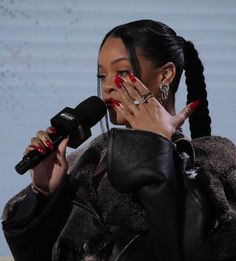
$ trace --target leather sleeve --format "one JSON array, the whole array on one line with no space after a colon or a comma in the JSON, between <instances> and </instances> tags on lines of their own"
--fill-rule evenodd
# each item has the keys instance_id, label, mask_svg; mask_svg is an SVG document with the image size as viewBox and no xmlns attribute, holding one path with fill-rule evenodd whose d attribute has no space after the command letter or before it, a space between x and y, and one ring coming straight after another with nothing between
<instances>
[{"instance_id":1,"label":"leather sleeve","mask_svg":"<svg viewBox=\"0 0 236 261\"><path fill-rule=\"evenodd\" d=\"M182 260L180 251L181 247L180 245L181 239L178 229L180 228L178 210L179 202L177 190L177 182L175 170L174 155L174 145L168 140L157 134L145 131L131 130L112 129L109 143L108 160L108 173L112 184L121 192L136 192L138 195L147 213L149 230L148 228L149 239L152 247L158 260L166 261L169 260Z\"/></svg>"},{"instance_id":2,"label":"leather sleeve","mask_svg":"<svg viewBox=\"0 0 236 261\"><path fill-rule=\"evenodd\" d=\"M70 209L70 207L64 199L66 191L61 188L54 194L52 198L48 199L39 194L34 193L32 190L28 190L26 196L19 204L15 210L12 210L10 216L2 222L4 234L15 261L52 261L52 248L68 216ZM66 185L67 180L65 180L62 187Z\"/></svg>"},{"instance_id":3,"label":"leather sleeve","mask_svg":"<svg viewBox=\"0 0 236 261\"><path fill-rule=\"evenodd\" d=\"M72 216L73 204L72 200L76 199L88 206L92 196L90 190L86 191L90 177L88 173L92 172L91 166L97 166L100 159L100 147L105 147L104 136L103 134L90 143L76 151L68 158L69 164L69 175L66 175L64 180L59 188L48 199L39 194L35 194L29 186L8 201L4 210L2 224L5 237L12 253L15 261L52 261L59 256L61 247L60 242L60 238L63 232L62 231L71 221L68 219ZM82 218L85 211L81 206L75 206ZM90 217L86 222L93 225ZM78 246L79 244L73 244L72 248ZM90 229L83 230L84 234ZM88 210L88 217L92 216ZM74 234L79 229L73 230ZM66 254L63 248L62 250L63 254ZM83 175L82 182L80 176ZM80 188L83 181L84 185ZM65 250L69 251L69 247Z\"/></svg>"}]
</instances>

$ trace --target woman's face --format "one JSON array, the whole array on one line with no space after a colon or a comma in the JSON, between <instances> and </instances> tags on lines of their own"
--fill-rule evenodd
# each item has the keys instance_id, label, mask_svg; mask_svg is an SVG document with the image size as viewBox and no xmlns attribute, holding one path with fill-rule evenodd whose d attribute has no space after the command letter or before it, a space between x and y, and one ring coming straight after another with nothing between
<instances>
[{"instance_id":1,"label":"woman's face","mask_svg":"<svg viewBox=\"0 0 236 261\"><path fill-rule=\"evenodd\" d=\"M113 99L120 102L120 99L117 90L117 88L114 83L114 76L117 74L124 78L128 81L130 81L128 74L133 73L132 68L127 51L121 39L118 38L108 37L101 49L99 53L98 62L99 69L98 73L101 80L101 85L103 98L105 103L109 104L112 98ZM157 99L159 95L159 88L161 81L161 77L159 77L159 73L157 68L154 68L153 64L141 54L141 52L137 51L137 57L139 61L141 74L141 79L144 84L152 92ZM110 119L111 122L116 125L123 125L128 126L128 123L117 111L114 106L108 106Z\"/></svg>"}]
</instances>

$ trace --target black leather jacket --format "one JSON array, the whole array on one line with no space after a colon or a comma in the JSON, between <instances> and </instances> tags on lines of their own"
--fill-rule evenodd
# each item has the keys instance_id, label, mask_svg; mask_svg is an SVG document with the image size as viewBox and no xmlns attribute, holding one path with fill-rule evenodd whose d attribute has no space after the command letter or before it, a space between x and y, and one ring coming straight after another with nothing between
<instances>
[{"instance_id":1,"label":"black leather jacket","mask_svg":"<svg viewBox=\"0 0 236 261\"><path fill-rule=\"evenodd\" d=\"M92 146L83 154L60 188L49 199L35 193L28 187L9 202L10 207L3 223L4 232L8 243L16 261L60 261L92 260L131 261L158 260L162 261L215 260L213 250L208 241L208 236L216 221L215 213L198 181L198 168L194 167L192 145L183 139L173 143L157 134L143 131L112 129L109 135L108 145L104 139L98 147ZM145 213L141 228L131 230L132 224L125 225L125 220L115 222L102 211L101 203L97 202L97 191L87 177L96 170L101 162L102 147L106 147L107 175L113 190L122 195L132 195L127 210L132 209L133 201ZM135 224L135 213L132 218ZM119 208L116 214L119 216Z\"/></svg>"},{"instance_id":2,"label":"black leather jacket","mask_svg":"<svg viewBox=\"0 0 236 261\"><path fill-rule=\"evenodd\" d=\"M192 149L190 143L183 140L175 144L154 133L134 131L122 131L117 129L112 132L108 150L108 167L111 182L119 191L131 193L132 191L136 191L141 202L147 212L148 226L147 231L128 246L123 256L120 260L157 260L165 261L172 260L180 261L187 260L205 260L210 253L210 249L207 245L206 238L213 224L214 220L213 212L206 198L204 191L202 191L197 178L197 169L194 169L193 160L191 157Z\"/></svg>"}]
</instances>

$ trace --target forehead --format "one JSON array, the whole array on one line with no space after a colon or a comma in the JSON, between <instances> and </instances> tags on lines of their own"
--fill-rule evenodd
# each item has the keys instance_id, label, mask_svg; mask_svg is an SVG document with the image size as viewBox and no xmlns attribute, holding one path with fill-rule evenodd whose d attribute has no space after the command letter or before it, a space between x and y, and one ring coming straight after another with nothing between
<instances>
[{"instance_id":1,"label":"forehead","mask_svg":"<svg viewBox=\"0 0 236 261\"><path fill-rule=\"evenodd\" d=\"M120 38L108 37L100 50L98 60L99 64L102 64L104 61L109 60L116 59L120 57L124 57L129 58L128 55L128 53L126 49L124 44Z\"/></svg>"},{"instance_id":2,"label":"forehead","mask_svg":"<svg viewBox=\"0 0 236 261\"><path fill-rule=\"evenodd\" d=\"M120 38L110 37L108 37L100 50L98 58L98 64L99 68L109 68L114 65L118 64L119 62L123 62L128 63L132 67L134 66L131 64L129 55L123 42ZM155 67L150 59L148 59L143 55L141 50L137 47L136 52L138 65L140 69L140 76L141 76L147 72L145 71L150 71L154 69Z\"/></svg>"}]
</instances>

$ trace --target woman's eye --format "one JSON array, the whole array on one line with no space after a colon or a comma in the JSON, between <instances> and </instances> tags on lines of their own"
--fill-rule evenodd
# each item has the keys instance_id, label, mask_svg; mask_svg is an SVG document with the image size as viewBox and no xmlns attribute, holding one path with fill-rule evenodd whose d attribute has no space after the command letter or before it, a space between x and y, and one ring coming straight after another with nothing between
<instances>
[{"instance_id":1,"label":"woman's eye","mask_svg":"<svg viewBox=\"0 0 236 261\"><path fill-rule=\"evenodd\" d=\"M117 74L122 77L127 77L130 73L130 71L126 70L119 70L121 71L117 71Z\"/></svg>"},{"instance_id":2,"label":"woman's eye","mask_svg":"<svg viewBox=\"0 0 236 261\"><path fill-rule=\"evenodd\" d=\"M97 74L97 78L101 81L103 81L105 79L105 75L101 74Z\"/></svg>"}]
</instances>

